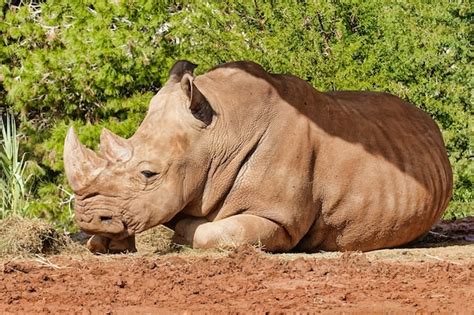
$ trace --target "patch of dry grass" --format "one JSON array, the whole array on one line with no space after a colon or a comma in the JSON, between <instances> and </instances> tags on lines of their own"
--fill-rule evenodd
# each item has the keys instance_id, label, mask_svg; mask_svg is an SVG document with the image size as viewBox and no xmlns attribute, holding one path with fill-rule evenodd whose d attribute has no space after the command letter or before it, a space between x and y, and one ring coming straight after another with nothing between
<instances>
[{"instance_id":1,"label":"patch of dry grass","mask_svg":"<svg viewBox=\"0 0 474 315\"><path fill-rule=\"evenodd\" d=\"M10 217L0 221L0 256L23 256L56 254L61 253L78 253L86 249L75 243L67 236L56 231L52 225L44 221L37 219L29 219L17 217Z\"/></svg>"},{"instance_id":2,"label":"patch of dry grass","mask_svg":"<svg viewBox=\"0 0 474 315\"><path fill-rule=\"evenodd\" d=\"M162 225L160 225L136 235L136 245L138 250L138 254L146 256L153 255L178 255L181 257L191 257L195 256L197 257L209 255L215 255L219 256L231 252L233 248L198 249L195 249L189 246L177 244L173 242L173 237L174 231Z\"/></svg>"},{"instance_id":3,"label":"patch of dry grass","mask_svg":"<svg viewBox=\"0 0 474 315\"><path fill-rule=\"evenodd\" d=\"M170 229L164 226L160 225L159 226L149 229L137 235L136 236L136 245L139 252L149 254L165 254L173 252L179 252L180 250L179 246L178 246L172 242L173 233L175 233Z\"/></svg>"}]
</instances>

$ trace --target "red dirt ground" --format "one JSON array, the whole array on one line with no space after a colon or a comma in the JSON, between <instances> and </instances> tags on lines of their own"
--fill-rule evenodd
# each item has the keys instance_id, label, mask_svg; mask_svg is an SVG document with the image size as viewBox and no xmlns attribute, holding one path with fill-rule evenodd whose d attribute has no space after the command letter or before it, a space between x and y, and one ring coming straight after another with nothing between
<instances>
[{"instance_id":1,"label":"red dirt ground","mask_svg":"<svg viewBox=\"0 0 474 315\"><path fill-rule=\"evenodd\" d=\"M293 259L283 255L268 255L249 247L239 248L228 254L202 256L186 254L144 257L133 255L101 256L82 258L67 256L51 257L47 264L39 260L5 261L0 264L0 313L128 314L221 313L233 313L330 312L407 314L406 313L452 313L472 314L474 310L474 272L473 245L464 242L462 246L453 246L457 252L463 253L459 259L449 260L426 254L427 259L400 261L389 259L373 259L372 254L345 253L336 258L320 258L310 255ZM471 238L473 219L464 221L460 230ZM436 230L435 237L450 237L445 234L448 228ZM403 249L400 255L408 256L410 249ZM449 251L449 246L436 249Z\"/></svg>"}]
</instances>

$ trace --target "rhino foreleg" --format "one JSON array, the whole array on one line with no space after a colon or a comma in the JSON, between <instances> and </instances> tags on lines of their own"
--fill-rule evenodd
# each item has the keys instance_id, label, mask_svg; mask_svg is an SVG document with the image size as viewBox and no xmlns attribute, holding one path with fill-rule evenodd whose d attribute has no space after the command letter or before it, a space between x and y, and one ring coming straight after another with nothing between
<instances>
[{"instance_id":1,"label":"rhino foreleg","mask_svg":"<svg viewBox=\"0 0 474 315\"><path fill-rule=\"evenodd\" d=\"M240 214L216 221L210 222L202 218L187 218L182 220L177 223L175 231L178 238L180 237L194 248L203 248L234 247L245 244L249 244L261 246L267 251L273 252L286 251L292 249L293 245L290 237L284 228L273 221L257 216L244 214Z\"/></svg>"},{"instance_id":2,"label":"rhino foreleg","mask_svg":"<svg viewBox=\"0 0 474 315\"><path fill-rule=\"evenodd\" d=\"M198 227L209 222L206 218L186 217L185 219L182 219L177 222L174 227L175 233L173 237L173 242L180 244L186 245L193 246L193 239L195 234Z\"/></svg>"}]
</instances>

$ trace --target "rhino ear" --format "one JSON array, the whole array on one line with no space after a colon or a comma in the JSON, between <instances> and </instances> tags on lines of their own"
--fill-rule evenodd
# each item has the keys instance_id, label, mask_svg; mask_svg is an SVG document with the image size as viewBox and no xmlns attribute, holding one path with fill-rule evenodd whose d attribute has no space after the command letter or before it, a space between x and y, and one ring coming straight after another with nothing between
<instances>
[{"instance_id":1,"label":"rhino ear","mask_svg":"<svg viewBox=\"0 0 474 315\"><path fill-rule=\"evenodd\" d=\"M184 93L187 97L189 102L189 109L194 117L199 120L203 122L206 126L210 124L215 113L207 100L203 94L199 90L194 83L194 77L186 72L181 79L181 87Z\"/></svg>"},{"instance_id":2,"label":"rhino ear","mask_svg":"<svg viewBox=\"0 0 474 315\"><path fill-rule=\"evenodd\" d=\"M102 131L100 138L100 153L108 160L114 163L121 162L125 162L129 160L132 156L132 147L127 140L120 137L116 135L107 129L105 127Z\"/></svg>"}]
</instances>

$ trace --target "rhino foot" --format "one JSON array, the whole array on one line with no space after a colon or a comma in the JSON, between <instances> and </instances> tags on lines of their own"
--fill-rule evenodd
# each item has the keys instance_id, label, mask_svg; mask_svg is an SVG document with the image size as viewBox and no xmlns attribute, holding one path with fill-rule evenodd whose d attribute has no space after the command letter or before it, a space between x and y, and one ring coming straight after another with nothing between
<instances>
[{"instance_id":1,"label":"rhino foot","mask_svg":"<svg viewBox=\"0 0 474 315\"><path fill-rule=\"evenodd\" d=\"M113 240L109 238L103 236L97 235L93 235L87 242L86 246L92 253L97 254L101 254L110 253L114 254L132 252L136 252L137 250L135 244L135 235L126 238L122 240Z\"/></svg>"}]
</instances>

